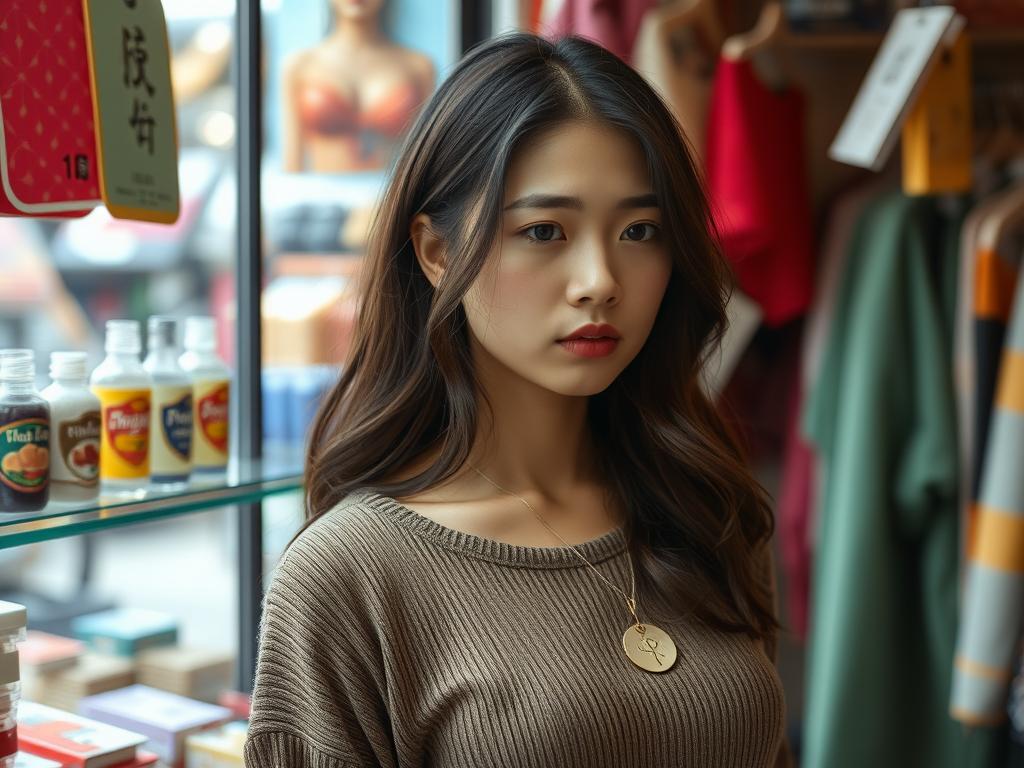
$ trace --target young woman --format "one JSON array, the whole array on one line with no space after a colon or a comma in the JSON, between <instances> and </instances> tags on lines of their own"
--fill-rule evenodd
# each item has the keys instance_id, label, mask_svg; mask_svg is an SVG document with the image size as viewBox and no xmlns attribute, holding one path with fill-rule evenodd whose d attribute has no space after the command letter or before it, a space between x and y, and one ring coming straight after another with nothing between
<instances>
[{"instance_id":1,"label":"young woman","mask_svg":"<svg viewBox=\"0 0 1024 768\"><path fill-rule=\"evenodd\" d=\"M307 522L286 550L266 594L245 762L252 768L382 766L744 766L785 765L783 692L773 664L776 628L768 544L773 526L770 507L702 387L701 369L723 331L730 280L712 233L701 183L677 125L652 89L630 68L602 48L574 37L555 43L517 33L493 40L470 52L426 105L399 155L372 232L355 339L340 381L319 412L307 461Z\"/></svg>"}]
</instances>

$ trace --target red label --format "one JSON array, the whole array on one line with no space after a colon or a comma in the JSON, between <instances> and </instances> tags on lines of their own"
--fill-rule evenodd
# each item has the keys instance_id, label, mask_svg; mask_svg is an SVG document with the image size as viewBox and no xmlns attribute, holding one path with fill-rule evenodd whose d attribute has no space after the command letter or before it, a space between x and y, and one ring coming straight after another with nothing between
<instances>
[{"instance_id":1,"label":"red label","mask_svg":"<svg viewBox=\"0 0 1024 768\"><path fill-rule=\"evenodd\" d=\"M0 758L16 754L18 751L17 725L7 731L0 731Z\"/></svg>"},{"instance_id":2,"label":"red label","mask_svg":"<svg viewBox=\"0 0 1024 768\"><path fill-rule=\"evenodd\" d=\"M150 422L150 404L147 399L138 398L120 405L115 405L105 409L106 427L109 437L109 441L116 453L129 463L136 466L143 464L148 456L148 441Z\"/></svg>"},{"instance_id":3,"label":"red label","mask_svg":"<svg viewBox=\"0 0 1024 768\"><path fill-rule=\"evenodd\" d=\"M229 397L229 386L225 384L211 391L199 400L198 407L199 422L203 433L209 442L217 449L226 452L228 441Z\"/></svg>"}]
</instances>

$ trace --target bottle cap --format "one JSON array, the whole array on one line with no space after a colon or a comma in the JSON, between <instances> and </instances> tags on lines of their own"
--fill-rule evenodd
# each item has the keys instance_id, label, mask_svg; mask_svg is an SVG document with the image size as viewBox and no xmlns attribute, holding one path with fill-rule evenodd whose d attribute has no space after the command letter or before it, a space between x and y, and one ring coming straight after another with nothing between
<instances>
[{"instance_id":1,"label":"bottle cap","mask_svg":"<svg viewBox=\"0 0 1024 768\"><path fill-rule=\"evenodd\" d=\"M208 316L190 316L185 319L185 349L192 351L216 351L216 331L215 318Z\"/></svg>"},{"instance_id":2,"label":"bottle cap","mask_svg":"<svg viewBox=\"0 0 1024 768\"><path fill-rule=\"evenodd\" d=\"M88 377L87 364L87 353L78 351L56 351L51 353L50 360L50 377L55 380L60 379L84 379Z\"/></svg>"},{"instance_id":3,"label":"bottle cap","mask_svg":"<svg viewBox=\"0 0 1024 768\"><path fill-rule=\"evenodd\" d=\"M0 380L29 382L34 381L35 373L34 351L30 349L2 349L0 353Z\"/></svg>"},{"instance_id":4,"label":"bottle cap","mask_svg":"<svg viewBox=\"0 0 1024 768\"><path fill-rule=\"evenodd\" d=\"M157 349L174 349L177 345L177 330L178 322L176 318L164 316L151 316L148 321L148 346L150 350Z\"/></svg>"},{"instance_id":5,"label":"bottle cap","mask_svg":"<svg viewBox=\"0 0 1024 768\"><path fill-rule=\"evenodd\" d=\"M106 324L105 350L109 353L119 353L138 354L141 350L140 327L138 322L134 320L109 320Z\"/></svg>"}]
</instances>

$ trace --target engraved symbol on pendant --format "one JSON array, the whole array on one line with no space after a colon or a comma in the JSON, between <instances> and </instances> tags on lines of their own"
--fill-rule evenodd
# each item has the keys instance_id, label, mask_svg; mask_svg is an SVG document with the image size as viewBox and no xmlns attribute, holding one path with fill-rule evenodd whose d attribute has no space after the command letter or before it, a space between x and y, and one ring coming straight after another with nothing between
<instances>
[{"instance_id":1,"label":"engraved symbol on pendant","mask_svg":"<svg viewBox=\"0 0 1024 768\"><path fill-rule=\"evenodd\" d=\"M650 653L658 664L661 665L661 659L665 658L665 654L657 651L658 642L652 638L645 636L642 642L637 643L637 649L644 653Z\"/></svg>"},{"instance_id":2,"label":"engraved symbol on pendant","mask_svg":"<svg viewBox=\"0 0 1024 768\"><path fill-rule=\"evenodd\" d=\"M645 624L640 626L634 625L627 628L623 636L623 649L629 659L637 666L649 672L664 672L672 668L677 658L677 649L671 637L660 628L652 624Z\"/></svg>"}]
</instances>

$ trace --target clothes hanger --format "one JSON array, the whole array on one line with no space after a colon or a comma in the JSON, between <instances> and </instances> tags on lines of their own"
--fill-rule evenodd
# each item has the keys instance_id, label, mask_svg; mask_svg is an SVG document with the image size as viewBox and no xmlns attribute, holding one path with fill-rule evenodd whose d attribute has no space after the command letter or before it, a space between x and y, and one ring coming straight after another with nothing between
<instances>
[{"instance_id":1,"label":"clothes hanger","mask_svg":"<svg viewBox=\"0 0 1024 768\"><path fill-rule=\"evenodd\" d=\"M656 23L662 33L669 36L681 28L688 27L693 29L698 33L698 37L708 53L717 56L725 39L725 31L716 8L715 0L673 0L667 3L656 6L650 10L652 22Z\"/></svg>"},{"instance_id":2,"label":"clothes hanger","mask_svg":"<svg viewBox=\"0 0 1024 768\"><path fill-rule=\"evenodd\" d=\"M788 32L786 21L781 3L776 0L771 0L764 4L755 27L747 32L734 35L724 41L721 51L723 58L735 61L750 59L757 53L778 44Z\"/></svg>"},{"instance_id":3,"label":"clothes hanger","mask_svg":"<svg viewBox=\"0 0 1024 768\"><path fill-rule=\"evenodd\" d=\"M674 0L667 4L656 6L644 14L633 50L633 65L660 94L676 118L689 142L694 160L701 164L704 150L707 116L714 67L725 32L718 18L715 0ZM678 44L681 32L690 32L693 43L681 53Z\"/></svg>"},{"instance_id":4,"label":"clothes hanger","mask_svg":"<svg viewBox=\"0 0 1024 768\"><path fill-rule=\"evenodd\" d=\"M979 248L986 250L995 250L1008 234L1024 226L1024 182L1018 181L1015 186L1002 195L985 216L979 227L976 243Z\"/></svg>"}]
</instances>

